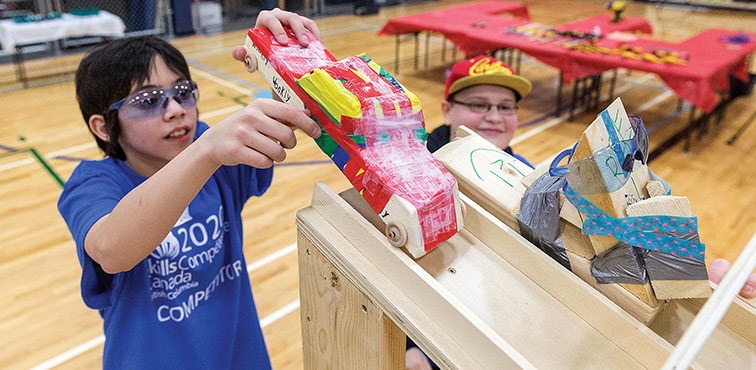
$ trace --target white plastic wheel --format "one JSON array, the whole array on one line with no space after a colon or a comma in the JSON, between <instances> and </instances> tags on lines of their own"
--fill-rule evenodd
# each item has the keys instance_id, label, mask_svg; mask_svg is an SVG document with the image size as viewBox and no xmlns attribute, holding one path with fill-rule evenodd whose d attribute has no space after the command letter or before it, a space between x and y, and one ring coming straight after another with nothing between
<instances>
[{"instance_id":1,"label":"white plastic wheel","mask_svg":"<svg viewBox=\"0 0 756 370\"><path fill-rule=\"evenodd\" d=\"M389 222L386 227L385 231L385 235L387 236L389 243L393 246L398 248L402 247L406 244L408 239L408 235L405 228L401 225L394 222Z\"/></svg>"},{"instance_id":2,"label":"white plastic wheel","mask_svg":"<svg viewBox=\"0 0 756 370\"><path fill-rule=\"evenodd\" d=\"M248 72L253 73L257 70L257 62L255 57L250 55L246 55L244 63L246 68Z\"/></svg>"}]
</instances>

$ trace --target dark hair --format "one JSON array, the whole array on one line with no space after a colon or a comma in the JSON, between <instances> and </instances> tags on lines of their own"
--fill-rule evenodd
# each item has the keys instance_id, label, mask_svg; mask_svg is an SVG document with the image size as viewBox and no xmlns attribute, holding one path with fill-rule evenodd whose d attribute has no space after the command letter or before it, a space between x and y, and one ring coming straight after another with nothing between
<instances>
[{"instance_id":1,"label":"dark hair","mask_svg":"<svg viewBox=\"0 0 756 370\"><path fill-rule=\"evenodd\" d=\"M97 47L89 52L82 60L77 70L75 79L77 100L84 119L87 124L92 115L101 114L105 115L105 125L108 136L107 142L93 134L98 145L105 155L125 160L125 154L117 141L121 130L117 111L108 112L110 105L128 96L134 85L141 84L148 80L154 66L155 57L160 56L171 71L186 79L191 79L189 69L184 57L176 48L166 41L153 36L119 39Z\"/></svg>"}]
</instances>

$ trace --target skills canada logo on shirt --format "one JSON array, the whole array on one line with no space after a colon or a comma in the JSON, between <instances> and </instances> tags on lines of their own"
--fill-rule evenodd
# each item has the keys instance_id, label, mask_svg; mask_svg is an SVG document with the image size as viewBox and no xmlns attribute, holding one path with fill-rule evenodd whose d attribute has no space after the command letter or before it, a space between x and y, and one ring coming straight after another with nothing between
<instances>
[{"instance_id":1,"label":"skills canada logo on shirt","mask_svg":"<svg viewBox=\"0 0 756 370\"><path fill-rule=\"evenodd\" d=\"M218 205L217 211L207 214L196 213L194 218L187 208L181 216L172 230L147 259L150 280L151 298L156 307L156 315L159 322L180 322L189 318L191 314L201 303L210 299L212 293L219 285L237 278L242 274L244 268L240 260L224 263L224 237L229 224L223 220L223 207Z\"/></svg>"}]
</instances>

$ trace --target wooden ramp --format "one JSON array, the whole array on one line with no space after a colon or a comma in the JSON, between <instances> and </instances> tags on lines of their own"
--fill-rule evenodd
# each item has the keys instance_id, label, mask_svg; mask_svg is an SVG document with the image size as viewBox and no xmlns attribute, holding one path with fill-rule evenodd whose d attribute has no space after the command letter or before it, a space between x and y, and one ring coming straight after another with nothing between
<instances>
[{"instance_id":1,"label":"wooden ramp","mask_svg":"<svg viewBox=\"0 0 756 370\"><path fill-rule=\"evenodd\" d=\"M463 230L424 257L414 261L403 250L393 248L373 224L378 222L359 196L351 190L338 195L319 182L315 189L311 205L297 213L300 275L301 315L305 368L403 368L405 332L442 368L472 369L477 368L659 368L673 350L673 344L690 323L702 303L697 301L679 301L666 307L649 328L532 245L506 225L466 197L462 197L466 210ZM695 368L750 368L756 355L756 309L737 299L696 359Z\"/></svg>"}]
</instances>

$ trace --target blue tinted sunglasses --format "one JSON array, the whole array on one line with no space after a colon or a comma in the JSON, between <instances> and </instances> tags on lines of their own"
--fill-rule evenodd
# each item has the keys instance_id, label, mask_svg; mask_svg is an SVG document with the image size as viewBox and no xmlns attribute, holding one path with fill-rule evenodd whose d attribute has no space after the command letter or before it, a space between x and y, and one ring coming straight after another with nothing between
<instances>
[{"instance_id":1,"label":"blue tinted sunglasses","mask_svg":"<svg viewBox=\"0 0 756 370\"><path fill-rule=\"evenodd\" d=\"M176 100L183 108L191 108L195 106L199 97L197 84L189 79L175 83L171 88L154 88L142 90L112 104L107 112L118 110L122 119L139 119L152 118L161 115L166 109L171 98Z\"/></svg>"}]
</instances>

